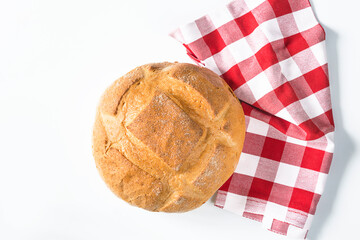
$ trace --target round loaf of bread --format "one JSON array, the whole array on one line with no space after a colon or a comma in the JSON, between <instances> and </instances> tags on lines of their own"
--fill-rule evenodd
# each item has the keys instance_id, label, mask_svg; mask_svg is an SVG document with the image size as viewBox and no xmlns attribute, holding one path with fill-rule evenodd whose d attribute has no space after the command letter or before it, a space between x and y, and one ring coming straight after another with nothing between
<instances>
[{"instance_id":1,"label":"round loaf of bread","mask_svg":"<svg viewBox=\"0 0 360 240\"><path fill-rule=\"evenodd\" d=\"M169 63L165 62L140 66L114 82L105 92L100 101L97 112L93 133L93 154L100 174L107 185L116 195L131 204L152 211L175 212L183 212L191 210L200 206L210 198L216 191L233 173L238 162L242 148L245 134L245 125L244 114L240 103L224 80L208 69L185 63Z\"/></svg>"}]
</instances>

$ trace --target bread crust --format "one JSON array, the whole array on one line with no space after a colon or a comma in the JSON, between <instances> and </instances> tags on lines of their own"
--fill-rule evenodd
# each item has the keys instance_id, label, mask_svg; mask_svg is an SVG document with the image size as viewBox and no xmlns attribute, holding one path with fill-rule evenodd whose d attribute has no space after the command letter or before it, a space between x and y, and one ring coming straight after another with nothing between
<instances>
[{"instance_id":1,"label":"bread crust","mask_svg":"<svg viewBox=\"0 0 360 240\"><path fill-rule=\"evenodd\" d=\"M224 80L210 70L187 63L171 63L165 62L148 64L136 68L114 82L104 93L98 106L93 131L93 153L97 168L101 176L109 188L119 197L131 204L152 211L177 212L184 212L197 208L207 201L226 180L231 176L235 169L239 159L245 136L245 122L243 110L239 101Z\"/></svg>"}]
</instances>

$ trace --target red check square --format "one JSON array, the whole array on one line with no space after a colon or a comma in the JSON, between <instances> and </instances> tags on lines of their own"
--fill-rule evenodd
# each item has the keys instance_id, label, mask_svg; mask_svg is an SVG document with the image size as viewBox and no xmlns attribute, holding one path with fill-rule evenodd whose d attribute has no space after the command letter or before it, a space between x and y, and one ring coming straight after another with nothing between
<instances>
[{"instance_id":1,"label":"red check square","mask_svg":"<svg viewBox=\"0 0 360 240\"><path fill-rule=\"evenodd\" d=\"M277 63L278 61L276 54L273 49L270 43L269 43L259 50L255 55L259 63L263 70L265 70L269 67Z\"/></svg>"},{"instance_id":2,"label":"red check square","mask_svg":"<svg viewBox=\"0 0 360 240\"><path fill-rule=\"evenodd\" d=\"M258 198L259 199L268 200L273 184L273 182L268 181L257 178L254 178L248 195L250 197Z\"/></svg>"},{"instance_id":3,"label":"red check square","mask_svg":"<svg viewBox=\"0 0 360 240\"><path fill-rule=\"evenodd\" d=\"M289 82L287 82L282 85L274 90L275 93L278 99L280 100L284 107L285 107L293 103L294 102L299 100L296 95L296 94L291 85Z\"/></svg>"},{"instance_id":4,"label":"red check square","mask_svg":"<svg viewBox=\"0 0 360 240\"><path fill-rule=\"evenodd\" d=\"M235 20L238 26L241 30L244 36L246 36L252 33L258 26L258 24L252 12L248 12L248 13L236 19Z\"/></svg>"},{"instance_id":5,"label":"red check square","mask_svg":"<svg viewBox=\"0 0 360 240\"><path fill-rule=\"evenodd\" d=\"M220 187L219 191L220 190L227 192L228 192L229 187L232 180L232 178L234 174Z\"/></svg>"},{"instance_id":6,"label":"red check square","mask_svg":"<svg viewBox=\"0 0 360 240\"><path fill-rule=\"evenodd\" d=\"M315 159L323 159L325 152L317 149L307 147L305 150L303 157L302 164L301 162L301 167L317 171L320 171L322 161L315 161Z\"/></svg>"},{"instance_id":7,"label":"red check square","mask_svg":"<svg viewBox=\"0 0 360 240\"><path fill-rule=\"evenodd\" d=\"M310 119L300 124L299 127L307 133L306 138L308 140L313 139L317 139L323 136L324 134L324 132L319 129L315 123L314 125L313 119Z\"/></svg>"},{"instance_id":8,"label":"red check square","mask_svg":"<svg viewBox=\"0 0 360 240\"><path fill-rule=\"evenodd\" d=\"M291 124L292 123L286 122L285 122L281 119L277 117L274 116L273 118L272 116L269 122L270 125L274 127L281 132L285 134L286 134Z\"/></svg>"},{"instance_id":9,"label":"red check square","mask_svg":"<svg viewBox=\"0 0 360 240\"><path fill-rule=\"evenodd\" d=\"M230 87L234 90L241 86L245 83L245 79L242 74L238 65L234 65L234 66L227 71L227 72L222 75L222 78L228 83Z\"/></svg>"},{"instance_id":10,"label":"red check square","mask_svg":"<svg viewBox=\"0 0 360 240\"><path fill-rule=\"evenodd\" d=\"M226 47L226 45L220 34L218 30L216 30L204 36L203 38L208 47L213 55L219 52L224 48Z\"/></svg>"},{"instance_id":11,"label":"red check square","mask_svg":"<svg viewBox=\"0 0 360 240\"><path fill-rule=\"evenodd\" d=\"M328 118L330 123L332 124L330 125L334 125L334 122L332 110L330 110L324 113L326 114Z\"/></svg>"},{"instance_id":12,"label":"red check square","mask_svg":"<svg viewBox=\"0 0 360 240\"><path fill-rule=\"evenodd\" d=\"M305 39L303 37L301 33L299 33L294 35L293 35L284 39L284 41L285 45L289 52L292 56L304 50L309 48L309 46Z\"/></svg>"},{"instance_id":13,"label":"red check square","mask_svg":"<svg viewBox=\"0 0 360 240\"><path fill-rule=\"evenodd\" d=\"M277 17L287 14L292 13L292 10L288 1L289 0L269 0L269 2L271 5L274 12Z\"/></svg>"},{"instance_id":14,"label":"red check square","mask_svg":"<svg viewBox=\"0 0 360 240\"><path fill-rule=\"evenodd\" d=\"M265 141L261 155L261 157L264 157L276 161L280 162L282 154L284 150L285 142L283 141L267 137Z\"/></svg>"},{"instance_id":15,"label":"red check square","mask_svg":"<svg viewBox=\"0 0 360 240\"><path fill-rule=\"evenodd\" d=\"M294 188L293 191L291 199L289 205L290 208L292 208L303 211L304 212L309 212L311 206L313 201L314 194L315 193L304 190L296 188Z\"/></svg>"},{"instance_id":16,"label":"red check square","mask_svg":"<svg viewBox=\"0 0 360 240\"><path fill-rule=\"evenodd\" d=\"M305 74L304 73L304 77L311 89L312 89L313 93L315 93L329 86L329 84L327 81L323 81L323 79L327 79L327 77L322 67L319 67L315 69Z\"/></svg>"}]
</instances>

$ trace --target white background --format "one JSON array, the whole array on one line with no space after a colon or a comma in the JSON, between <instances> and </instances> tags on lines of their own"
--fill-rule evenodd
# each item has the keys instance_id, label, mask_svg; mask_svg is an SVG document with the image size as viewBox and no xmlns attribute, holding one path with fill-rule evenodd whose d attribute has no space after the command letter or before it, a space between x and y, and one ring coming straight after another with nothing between
<instances>
[{"instance_id":1,"label":"white background","mask_svg":"<svg viewBox=\"0 0 360 240\"><path fill-rule=\"evenodd\" d=\"M173 61L190 62L181 44L168 37L168 33L179 25L190 21L228 2L224 0L160 0L114 1L66 0L61 1L41 0L0 0L0 239L32 239L36 240L49 239L208 239L283 239L283 237L263 229L260 224L214 207L211 200L199 209L183 214L151 213L128 205L113 195L106 187L98 175L91 152L91 137L96 105L101 94L110 83L136 66L150 62ZM313 0L312 3L318 18L327 32L331 88L336 127L336 152L324 195L320 201L314 223L309 235L311 239L358 239L360 206L360 164L359 157L360 129L359 125L360 81L359 41L360 37L360 15L356 0Z\"/></svg>"}]
</instances>

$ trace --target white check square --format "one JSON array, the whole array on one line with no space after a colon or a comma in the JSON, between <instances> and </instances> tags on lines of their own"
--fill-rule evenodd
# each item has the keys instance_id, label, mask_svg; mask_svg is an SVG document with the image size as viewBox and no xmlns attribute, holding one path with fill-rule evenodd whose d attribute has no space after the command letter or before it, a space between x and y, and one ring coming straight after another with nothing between
<instances>
[{"instance_id":1,"label":"white check square","mask_svg":"<svg viewBox=\"0 0 360 240\"><path fill-rule=\"evenodd\" d=\"M250 116L249 121L247 128L247 132L248 132L264 136L266 136L268 132L269 126L269 124L254 118L251 118Z\"/></svg>"},{"instance_id":2,"label":"white check square","mask_svg":"<svg viewBox=\"0 0 360 240\"><path fill-rule=\"evenodd\" d=\"M319 66L321 66L327 63L326 48L325 40L321 42L316 44L310 47L310 48L313 53L319 64Z\"/></svg>"},{"instance_id":3,"label":"white check square","mask_svg":"<svg viewBox=\"0 0 360 240\"><path fill-rule=\"evenodd\" d=\"M287 135L286 142L292 143L298 145L305 146L307 145L307 141L302 140L298 139L288 136Z\"/></svg>"},{"instance_id":4,"label":"white check square","mask_svg":"<svg viewBox=\"0 0 360 240\"><path fill-rule=\"evenodd\" d=\"M315 215L309 214L308 213L307 218L303 229L310 229L314 216Z\"/></svg>"},{"instance_id":5,"label":"white check square","mask_svg":"<svg viewBox=\"0 0 360 240\"><path fill-rule=\"evenodd\" d=\"M228 50L232 53L236 63L239 63L245 60L254 55L254 54L245 38L242 38L237 41L227 46Z\"/></svg>"},{"instance_id":6,"label":"white check square","mask_svg":"<svg viewBox=\"0 0 360 240\"><path fill-rule=\"evenodd\" d=\"M245 0L245 2L249 9L251 10L255 8L264 2L266 1L264 0Z\"/></svg>"},{"instance_id":7,"label":"white check square","mask_svg":"<svg viewBox=\"0 0 360 240\"><path fill-rule=\"evenodd\" d=\"M291 239L305 239L306 233L307 235L307 230L305 230L301 228L294 226L290 224L288 228L287 235L288 238Z\"/></svg>"},{"instance_id":8,"label":"white check square","mask_svg":"<svg viewBox=\"0 0 360 240\"><path fill-rule=\"evenodd\" d=\"M334 152L334 132L331 132L325 135L325 136L327 140L327 145L325 150L326 152L330 152L330 153Z\"/></svg>"},{"instance_id":9,"label":"white check square","mask_svg":"<svg viewBox=\"0 0 360 240\"><path fill-rule=\"evenodd\" d=\"M180 31L181 31L186 45L193 42L201 38L202 36L202 35L196 23L194 22L192 22L180 27Z\"/></svg>"},{"instance_id":10,"label":"white check square","mask_svg":"<svg viewBox=\"0 0 360 240\"><path fill-rule=\"evenodd\" d=\"M262 23L260 26L261 29L269 41L272 42L281 39L285 38L284 37L282 34L281 30L280 30L278 22L276 18L269 20Z\"/></svg>"},{"instance_id":11,"label":"white check square","mask_svg":"<svg viewBox=\"0 0 360 240\"><path fill-rule=\"evenodd\" d=\"M271 217L280 221L285 221L288 209L287 207L268 201L266 205L264 216L265 215L271 216Z\"/></svg>"},{"instance_id":12,"label":"white check square","mask_svg":"<svg viewBox=\"0 0 360 240\"><path fill-rule=\"evenodd\" d=\"M216 73L216 74L221 75L222 73L219 69L213 57L214 56L212 56L208 58L203 61L203 62L208 69L210 69Z\"/></svg>"},{"instance_id":13,"label":"white check square","mask_svg":"<svg viewBox=\"0 0 360 240\"><path fill-rule=\"evenodd\" d=\"M238 214L242 215L245 209L247 198L246 196L243 196L235 194L228 192L227 195L226 200L224 205L224 209L228 209L233 212Z\"/></svg>"},{"instance_id":14,"label":"white check square","mask_svg":"<svg viewBox=\"0 0 360 240\"><path fill-rule=\"evenodd\" d=\"M263 96L272 91L273 91L273 89L265 73L266 72L262 72L249 81L247 83L256 99L257 100L261 99Z\"/></svg>"},{"instance_id":15,"label":"white check square","mask_svg":"<svg viewBox=\"0 0 360 240\"><path fill-rule=\"evenodd\" d=\"M221 8L216 11L209 14L208 14L211 20L215 27L216 28L218 28L227 23L235 19L233 17L227 8Z\"/></svg>"},{"instance_id":16,"label":"white check square","mask_svg":"<svg viewBox=\"0 0 360 240\"><path fill-rule=\"evenodd\" d=\"M298 124L296 122L287 110L288 109L284 108L282 109L277 113L275 114L276 116L289 122L294 124Z\"/></svg>"},{"instance_id":17,"label":"white check square","mask_svg":"<svg viewBox=\"0 0 360 240\"><path fill-rule=\"evenodd\" d=\"M269 43L269 42L266 36L263 32L261 28L256 28L250 35L246 36L246 39L254 54L255 53L259 51L259 50Z\"/></svg>"},{"instance_id":18,"label":"white check square","mask_svg":"<svg viewBox=\"0 0 360 240\"><path fill-rule=\"evenodd\" d=\"M224 48L223 50L213 55L214 61L215 61L218 68L221 73L222 74L223 74L237 64L228 48Z\"/></svg>"},{"instance_id":19,"label":"white check square","mask_svg":"<svg viewBox=\"0 0 360 240\"><path fill-rule=\"evenodd\" d=\"M318 24L318 23L317 19L316 19L311 7L307 7L307 8L294 12L293 15L295 19L297 25L300 32L310 29Z\"/></svg>"},{"instance_id":20,"label":"white check square","mask_svg":"<svg viewBox=\"0 0 360 240\"><path fill-rule=\"evenodd\" d=\"M309 117L310 118L314 118L324 113L324 111L314 93L312 95L300 100L300 102L304 110Z\"/></svg>"},{"instance_id":21,"label":"white check square","mask_svg":"<svg viewBox=\"0 0 360 240\"><path fill-rule=\"evenodd\" d=\"M280 162L276 177L274 182L288 186L293 187L295 186L297 178L299 173L300 167L291 165L290 164L282 163Z\"/></svg>"},{"instance_id":22,"label":"white check square","mask_svg":"<svg viewBox=\"0 0 360 240\"><path fill-rule=\"evenodd\" d=\"M262 226L267 229L271 229L274 219L273 216L266 214L264 214L263 218L261 222L262 222Z\"/></svg>"},{"instance_id":23,"label":"white check square","mask_svg":"<svg viewBox=\"0 0 360 240\"><path fill-rule=\"evenodd\" d=\"M280 64L281 70L282 73L288 81L293 80L301 76L302 74L300 69L297 64L293 59L294 58L290 57L278 63Z\"/></svg>"},{"instance_id":24,"label":"white check square","mask_svg":"<svg viewBox=\"0 0 360 240\"><path fill-rule=\"evenodd\" d=\"M327 177L327 174L323 173L320 172L318 176L318 177L315 190L314 192L321 195L323 193Z\"/></svg>"},{"instance_id":25,"label":"white check square","mask_svg":"<svg viewBox=\"0 0 360 240\"><path fill-rule=\"evenodd\" d=\"M258 156L253 155L244 153L241 153L239 161L235 171L237 173L246 175L251 176L255 176L256 171L259 163L260 157Z\"/></svg>"}]
</instances>

